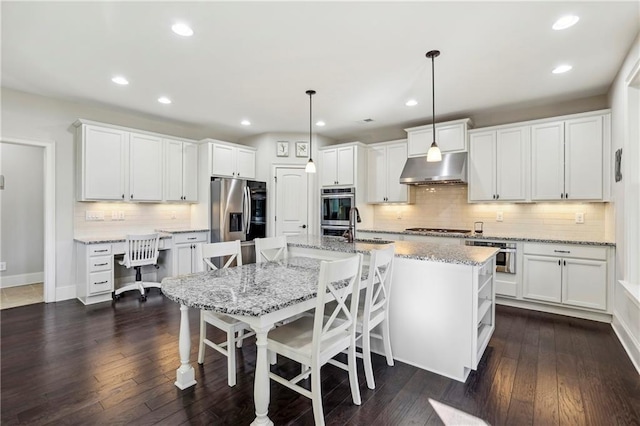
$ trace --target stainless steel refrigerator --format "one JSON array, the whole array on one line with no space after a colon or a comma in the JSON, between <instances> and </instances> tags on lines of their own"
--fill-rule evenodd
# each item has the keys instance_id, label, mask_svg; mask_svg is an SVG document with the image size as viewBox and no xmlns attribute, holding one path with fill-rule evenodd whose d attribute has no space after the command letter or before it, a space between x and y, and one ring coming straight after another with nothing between
<instances>
[{"instance_id":1,"label":"stainless steel refrigerator","mask_svg":"<svg viewBox=\"0 0 640 426\"><path fill-rule=\"evenodd\" d=\"M266 182L226 178L212 178L211 185L211 204L210 208L211 222L211 242L220 242L241 240L243 263L255 263L255 253L254 238L266 238L267 199Z\"/></svg>"}]
</instances>

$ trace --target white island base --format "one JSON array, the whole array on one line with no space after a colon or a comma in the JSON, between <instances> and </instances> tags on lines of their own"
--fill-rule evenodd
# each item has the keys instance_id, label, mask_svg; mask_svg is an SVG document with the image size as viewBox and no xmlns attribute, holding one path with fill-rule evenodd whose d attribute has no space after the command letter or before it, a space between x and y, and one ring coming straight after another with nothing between
<instances>
[{"instance_id":1,"label":"white island base","mask_svg":"<svg viewBox=\"0 0 640 426\"><path fill-rule=\"evenodd\" d=\"M476 369L495 328L495 254L480 264L464 264L395 257L390 303L390 333L393 358L397 360L464 383L471 371ZM340 257L349 254L289 246L290 256ZM372 350L380 355L384 353L381 340L372 339Z\"/></svg>"}]
</instances>

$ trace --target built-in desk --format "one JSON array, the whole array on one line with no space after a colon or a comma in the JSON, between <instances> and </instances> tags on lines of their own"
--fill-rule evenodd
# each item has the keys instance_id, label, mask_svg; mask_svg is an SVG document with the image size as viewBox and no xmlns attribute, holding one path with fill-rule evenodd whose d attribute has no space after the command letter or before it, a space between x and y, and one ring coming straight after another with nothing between
<instances>
[{"instance_id":1,"label":"built-in desk","mask_svg":"<svg viewBox=\"0 0 640 426\"><path fill-rule=\"evenodd\" d=\"M116 257L124 255L126 236L106 237L89 236L75 239L76 253L76 296L83 304L90 304L110 301L116 284L114 276ZM196 244L208 241L209 231L205 229L174 229L164 230L160 229L159 249L161 253L158 262L159 269L150 269L142 273L146 275L153 274L157 276L151 280L159 282L165 277L179 275L193 272L195 268L195 250Z\"/></svg>"}]
</instances>

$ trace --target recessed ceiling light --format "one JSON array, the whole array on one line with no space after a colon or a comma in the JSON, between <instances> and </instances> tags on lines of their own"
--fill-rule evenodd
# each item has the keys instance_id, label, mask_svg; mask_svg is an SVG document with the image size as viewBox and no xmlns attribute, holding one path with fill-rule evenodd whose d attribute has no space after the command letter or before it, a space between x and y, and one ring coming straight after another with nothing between
<instances>
[{"instance_id":1,"label":"recessed ceiling light","mask_svg":"<svg viewBox=\"0 0 640 426\"><path fill-rule=\"evenodd\" d=\"M563 30L568 28L574 25L579 21L579 17L574 15L567 15L560 18L553 24L552 28L555 30Z\"/></svg>"},{"instance_id":2,"label":"recessed ceiling light","mask_svg":"<svg viewBox=\"0 0 640 426\"><path fill-rule=\"evenodd\" d=\"M323 121L317 121L316 124L316 126L323 127L321 126L325 126L326 123Z\"/></svg>"},{"instance_id":3,"label":"recessed ceiling light","mask_svg":"<svg viewBox=\"0 0 640 426\"><path fill-rule=\"evenodd\" d=\"M170 104L173 102L168 98L163 96L163 97L158 98L158 102L164 104Z\"/></svg>"},{"instance_id":4,"label":"recessed ceiling light","mask_svg":"<svg viewBox=\"0 0 640 426\"><path fill-rule=\"evenodd\" d=\"M189 26L183 23L176 23L171 27L174 33L175 33L181 36L187 37L192 36L194 32L193 31Z\"/></svg>"},{"instance_id":5,"label":"recessed ceiling light","mask_svg":"<svg viewBox=\"0 0 640 426\"><path fill-rule=\"evenodd\" d=\"M252 125L251 124L251 122L250 121L245 119L246 120L242 120L241 123L241 125L246 126Z\"/></svg>"},{"instance_id":6,"label":"recessed ceiling light","mask_svg":"<svg viewBox=\"0 0 640 426\"><path fill-rule=\"evenodd\" d=\"M128 85L129 83L127 79L121 76L117 76L112 78L112 82L113 82L120 85Z\"/></svg>"},{"instance_id":7,"label":"recessed ceiling light","mask_svg":"<svg viewBox=\"0 0 640 426\"><path fill-rule=\"evenodd\" d=\"M554 69L553 69L552 73L557 74L559 74L567 72L571 70L573 66L569 65L565 65L567 64L558 66Z\"/></svg>"},{"instance_id":8,"label":"recessed ceiling light","mask_svg":"<svg viewBox=\"0 0 640 426\"><path fill-rule=\"evenodd\" d=\"M414 99L412 99L408 100L405 104L407 106L415 106L419 103Z\"/></svg>"}]
</instances>

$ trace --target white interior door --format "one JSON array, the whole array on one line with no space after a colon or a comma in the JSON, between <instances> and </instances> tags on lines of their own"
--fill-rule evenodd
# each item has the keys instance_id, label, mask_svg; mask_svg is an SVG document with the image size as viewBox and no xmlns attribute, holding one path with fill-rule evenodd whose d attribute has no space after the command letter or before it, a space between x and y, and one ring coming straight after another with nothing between
<instances>
[{"instance_id":1,"label":"white interior door","mask_svg":"<svg viewBox=\"0 0 640 426\"><path fill-rule=\"evenodd\" d=\"M293 168L277 167L276 174L275 194L276 198L275 223L275 236L307 234L309 228L308 217L308 194L307 175L303 168Z\"/></svg>"}]
</instances>

